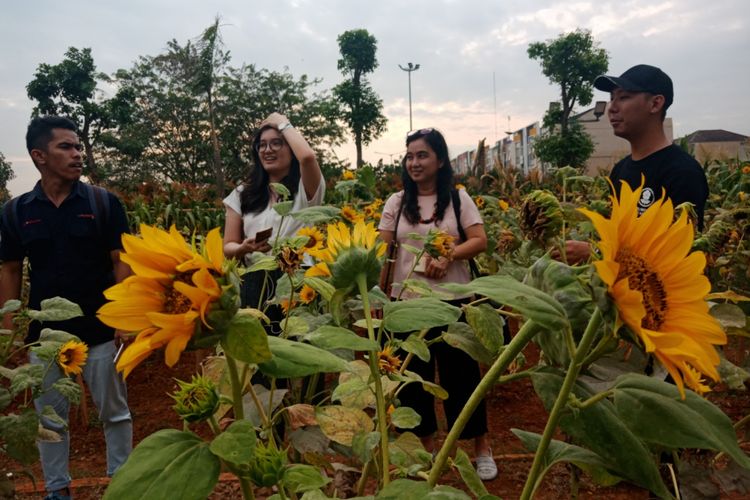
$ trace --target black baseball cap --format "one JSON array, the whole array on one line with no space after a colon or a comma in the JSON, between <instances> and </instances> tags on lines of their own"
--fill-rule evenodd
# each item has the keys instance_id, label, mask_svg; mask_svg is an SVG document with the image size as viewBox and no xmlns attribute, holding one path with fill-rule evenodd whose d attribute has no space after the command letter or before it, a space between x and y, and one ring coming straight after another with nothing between
<instances>
[{"instance_id":1,"label":"black baseball cap","mask_svg":"<svg viewBox=\"0 0 750 500\"><path fill-rule=\"evenodd\" d=\"M663 95L665 99L665 110L673 103L673 83L669 76L658 67L642 64L633 67L627 70L620 77L604 75L599 75L594 82L594 87L601 91L610 92L617 88L629 91L638 92L647 92L656 95Z\"/></svg>"}]
</instances>

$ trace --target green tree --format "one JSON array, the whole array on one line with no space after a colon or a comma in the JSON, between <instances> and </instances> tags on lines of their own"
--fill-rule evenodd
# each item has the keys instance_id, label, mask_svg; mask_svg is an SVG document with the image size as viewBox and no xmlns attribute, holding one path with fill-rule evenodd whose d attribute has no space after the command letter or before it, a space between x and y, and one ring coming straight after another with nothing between
<instances>
[{"instance_id":1,"label":"green tree","mask_svg":"<svg viewBox=\"0 0 750 500\"><path fill-rule=\"evenodd\" d=\"M71 46L65 54L63 61L55 65L43 63L38 66L33 79L26 87L28 97L37 103L32 112L32 116L45 115L61 115L68 116L77 123L79 135L84 148L86 161L86 175L95 183L101 182L102 177L95 160L94 147L101 134L112 125L106 100L97 97L97 82L103 80L108 80L107 76L97 72L90 48L78 49Z\"/></svg>"},{"instance_id":2,"label":"green tree","mask_svg":"<svg viewBox=\"0 0 750 500\"><path fill-rule=\"evenodd\" d=\"M593 38L590 31L578 29L570 33L562 34L551 41L530 43L527 52L530 58L540 61L543 74L549 78L550 82L559 86L561 99L558 108L552 108L545 116L546 133L538 139L535 145L535 152L542 161L558 166L570 165L581 166L593 151L593 143L580 125L573 127L571 116L576 105L586 106L590 104L593 98L593 81L597 76L606 72L608 68L608 55Z\"/></svg>"},{"instance_id":3,"label":"green tree","mask_svg":"<svg viewBox=\"0 0 750 500\"><path fill-rule=\"evenodd\" d=\"M349 78L336 86L333 91L335 96L343 106L343 118L354 136L357 157L356 161L359 168L363 163L362 154L362 144L366 145L384 133L387 125L387 120L382 111L383 107L382 101L370 86L365 74L372 72L378 65L376 57L377 40L364 29L345 31L338 38L341 57L338 61L338 69Z\"/></svg>"},{"instance_id":4,"label":"green tree","mask_svg":"<svg viewBox=\"0 0 750 500\"><path fill-rule=\"evenodd\" d=\"M0 151L0 204L4 203L10 199L10 194L6 184L15 177L11 162L6 160L5 156Z\"/></svg>"}]
</instances>

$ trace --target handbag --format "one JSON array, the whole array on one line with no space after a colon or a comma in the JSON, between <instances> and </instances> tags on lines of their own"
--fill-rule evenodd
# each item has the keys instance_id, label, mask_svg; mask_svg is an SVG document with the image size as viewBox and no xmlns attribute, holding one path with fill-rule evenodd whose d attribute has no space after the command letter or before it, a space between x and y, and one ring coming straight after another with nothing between
<instances>
[{"instance_id":1,"label":"handbag","mask_svg":"<svg viewBox=\"0 0 750 500\"><path fill-rule=\"evenodd\" d=\"M403 207L403 197L402 197L394 228L392 240L387 245L386 255L384 264L380 279L379 287L390 300L390 297L398 253L399 245L397 235L397 231Z\"/></svg>"}]
</instances>

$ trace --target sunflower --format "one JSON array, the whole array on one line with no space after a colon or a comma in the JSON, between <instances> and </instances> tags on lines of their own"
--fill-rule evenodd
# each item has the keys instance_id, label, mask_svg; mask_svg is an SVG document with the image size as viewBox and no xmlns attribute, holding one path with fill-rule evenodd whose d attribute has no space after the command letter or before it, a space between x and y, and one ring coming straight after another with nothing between
<instances>
[{"instance_id":1,"label":"sunflower","mask_svg":"<svg viewBox=\"0 0 750 500\"><path fill-rule=\"evenodd\" d=\"M80 374L88 356L88 346L82 342L74 340L70 340L61 346L57 356L57 363L63 371L65 376Z\"/></svg>"},{"instance_id":2,"label":"sunflower","mask_svg":"<svg viewBox=\"0 0 750 500\"><path fill-rule=\"evenodd\" d=\"M165 346L165 361L168 366L174 366L201 322L210 328L207 316L226 288L233 287L220 285L224 264L222 240L218 227L208 233L201 252L191 249L173 225L169 232L142 224L141 236L123 235L124 252L120 258L129 265L134 273L123 281L106 290L104 294L109 301L98 310L97 315L102 322L112 327L128 332L138 332L134 342L125 349L117 364L117 370L123 372L125 377L144 359L157 349Z\"/></svg>"},{"instance_id":3,"label":"sunflower","mask_svg":"<svg viewBox=\"0 0 750 500\"><path fill-rule=\"evenodd\" d=\"M458 184L456 184L455 187L456 190L466 190L466 186L460 183Z\"/></svg>"},{"instance_id":4,"label":"sunflower","mask_svg":"<svg viewBox=\"0 0 750 500\"><path fill-rule=\"evenodd\" d=\"M485 206L485 202L484 198L480 196L476 196L474 199L476 206L480 209L481 209Z\"/></svg>"},{"instance_id":5,"label":"sunflower","mask_svg":"<svg viewBox=\"0 0 750 500\"><path fill-rule=\"evenodd\" d=\"M299 293L299 297L301 302L305 304L309 304L314 300L317 295L314 289L307 285L303 285L303 286Z\"/></svg>"},{"instance_id":6,"label":"sunflower","mask_svg":"<svg viewBox=\"0 0 750 500\"><path fill-rule=\"evenodd\" d=\"M284 314L287 315L292 308L293 310L296 306L298 301L292 300L291 305L290 307L290 302L288 298L286 298L281 300L279 304Z\"/></svg>"},{"instance_id":7,"label":"sunflower","mask_svg":"<svg viewBox=\"0 0 750 500\"><path fill-rule=\"evenodd\" d=\"M745 165L744 167L743 165L742 172L744 174L750 174L750 165Z\"/></svg>"},{"instance_id":8,"label":"sunflower","mask_svg":"<svg viewBox=\"0 0 750 500\"><path fill-rule=\"evenodd\" d=\"M441 230L430 230L425 240L424 248L427 253L434 258L443 257L450 258L453 252L454 244L453 246L454 237Z\"/></svg>"},{"instance_id":9,"label":"sunflower","mask_svg":"<svg viewBox=\"0 0 750 500\"><path fill-rule=\"evenodd\" d=\"M499 200L498 201L498 205L502 212L503 211L504 212L508 210L509 206L509 203L506 201L502 199L501 199Z\"/></svg>"},{"instance_id":10,"label":"sunflower","mask_svg":"<svg viewBox=\"0 0 750 500\"><path fill-rule=\"evenodd\" d=\"M305 277L330 277L331 273L329 267L325 262L320 262L307 269L304 274Z\"/></svg>"},{"instance_id":11,"label":"sunflower","mask_svg":"<svg viewBox=\"0 0 750 500\"><path fill-rule=\"evenodd\" d=\"M305 276L323 276L328 275L332 277L332 284L337 288L346 288L352 285L355 277L361 273L366 274L368 283L377 282L380 270L379 258L385 254L386 244L378 240L378 232L371 221L366 223L362 220L358 220L352 230L343 222L327 225L327 235L326 246L313 255L320 263L307 271Z\"/></svg>"},{"instance_id":12,"label":"sunflower","mask_svg":"<svg viewBox=\"0 0 750 500\"><path fill-rule=\"evenodd\" d=\"M304 250L298 250L288 246L283 246L275 258L281 271L288 274L293 274L301 265L304 254Z\"/></svg>"},{"instance_id":13,"label":"sunflower","mask_svg":"<svg viewBox=\"0 0 750 500\"><path fill-rule=\"evenodd\" d=\"M703 271L707 260L702 252L689 253L693 239L693 228L684 210L673 224L673 204L668 198L654 203L639 218L637 205L643 186L634 191L623 181L619 200L612 196L612 215L608 220L597 213L584 209L578 209L591 220L600 236L598 244L603 258L594 263L598 274L606 284L619 312L620 318L641 340L646 351L653 354L666 368L676 383L684 399L684 384L700 393L710 390L702 381L703 374L717 381L720 377L717 369L720 359L714 346L726 344L726 336L719 324L708 312L708 306L704 299L711 286Z\"/></svg>"},{"instance_id":14,"label":"sunflower","mask_svg":"<svg viewBox=\"0 0 750 500\"><path fill-rule=\"evenodd\" d=\"M398 356L393 355L393 351L391 346L383 347L385 348L377 353L378 361L378 366L382 374L397 373L402 362Z\"/></svg>"},{"instance_id":15,"label":"sunflower","mask_svg":"<svg viewBox=\"0 0 750 500\"><path fill-rule=\"evenodd\" d=\"M356 177L355 173L349 170L345 170L342 174L342 179L345 180L354 180L357 178Z\"/></svg>"},{"instance_id":16,"label":"sunflower","mask_svg":"<svg viewBox=\"0 0 750 500\"><path fill-rule=\"evenodd\" d=\"M322 248L324 240L324 235L318 228L313 226L314 227L303 227L296 233L300 236L307 236L308 240L305 245L304 250L308 252L313 251L313 252Z\"/></svg>"},{"instance_id":17,"label":"sunflower","mask_svg":"<svg viewBox=\"0 0 750 500\"><path fill-rule=\"evenodd\" d=\"M364 215L352 207L348 205L341 208L341 216L346 220L353 224L364 219Z\"/></svg>"}]
</instances>

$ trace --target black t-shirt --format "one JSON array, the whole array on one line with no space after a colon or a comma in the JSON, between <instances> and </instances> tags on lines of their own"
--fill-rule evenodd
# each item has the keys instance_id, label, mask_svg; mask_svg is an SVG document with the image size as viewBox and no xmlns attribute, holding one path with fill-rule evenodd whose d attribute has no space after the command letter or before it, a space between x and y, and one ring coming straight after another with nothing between
<instances>
[{"instance_id":1,"label":"black t-shirt","mask_svg":"<svg viewBox=\"0 0 750 500\"><path fill-rule=\"evenodd\" d=\"M635 162L629 155L614 166L610 175L611 180L619 197L620 181L624 179L634 190L641 185L641 176L645 176L645 184L638 205L639 214L643 213L654 201L662 197L662 189L675 207L685 202L693 203L697 218L697 226L700 231L703 227L704 206L708 196L708 186L704 170L696 160L677 146L673 144Z\"/></svg>"},{"instance_id":2,"label":"black t-shirt","mask_svg":"<svg viewBox=\"0 0 750 500\"><path fill-rule=\"evenodd\" d=\"M122 248L121 235L128 231L126 214L119 200L112 193L107 193L109 206L106 220L98 223L85 186L79 183L73 185L70 195L57 207L48 199L38 183L33 190L21 196L15 206L15 223L5 212L0 220L0 261L21 261L25 257L29 258L30 276L29 308L39 309L42 300L59 295L81 306L84 316L61 322L31 322L27 342L37 341L42 327L63 330L75 335L88 344L95 345L112 340L114 331L99 321L95 313L106 301L102 292L115 283L110 252ZM8 211L9 202L3 211Z\"/></svg>"}]
</instances>

